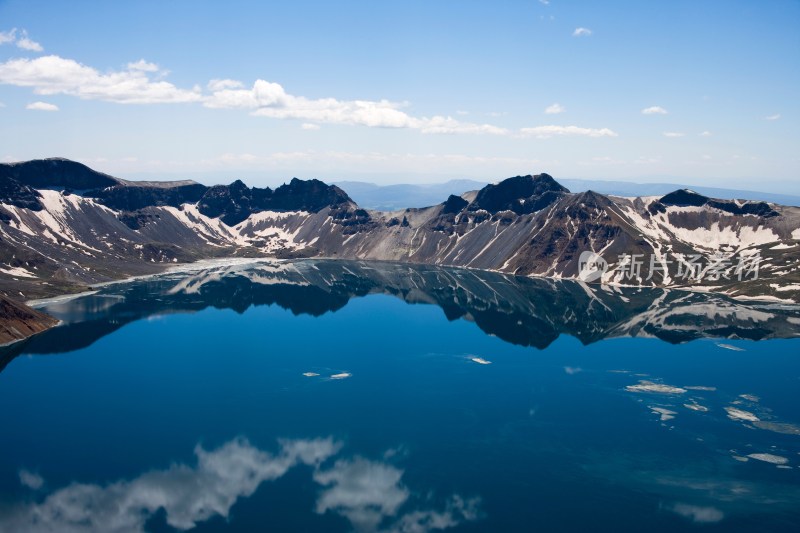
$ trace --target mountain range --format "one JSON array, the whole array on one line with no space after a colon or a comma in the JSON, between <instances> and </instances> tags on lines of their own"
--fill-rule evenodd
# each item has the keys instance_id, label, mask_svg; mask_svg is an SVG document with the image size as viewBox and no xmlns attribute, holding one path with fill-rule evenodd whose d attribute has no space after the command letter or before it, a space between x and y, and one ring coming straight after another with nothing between
<instances>
[{"instance_id":1,"label":"mountain range","mask_svg":"<svg viewBox=\"0 0 800 533\"><path fill-rule=\"evenodd\" d=\"M0 165L0 291L11 299L23 300L81 291L98 283L161 271L169 265L222 257L332 258L387 261L455 266L526 276L581 279L610 285L654 286L718 292L741 298L768 298L791 302L800 301L800 208L762 201L714 199L687 188L656 196L620 197L589 191L572 193L548 174L511 177L427 207L382 211L360 208L342 188L315 180L295 180L274 189L249 187L240 181L210 187L190 181L166 182L135 182L119 179L66 159L47 159Z\"/></svg>"}]
</instances>

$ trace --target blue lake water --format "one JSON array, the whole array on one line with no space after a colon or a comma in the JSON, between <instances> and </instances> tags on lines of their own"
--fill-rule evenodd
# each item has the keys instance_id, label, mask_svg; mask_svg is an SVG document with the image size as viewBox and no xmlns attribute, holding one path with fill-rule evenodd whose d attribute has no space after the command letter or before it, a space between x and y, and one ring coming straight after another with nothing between
<instances>
[{"instance_id":1,"label":"blue lake water","mask_svg":"<svg viewBox=\"0 0 800 533\"><path fill-rule=\"evenodd\" d=\"M800 524L800 346L797 310L783 306L741 306L715 298L635 291L619 293L581 286L446 269L303 261L295 266L224 267L104 287L98 294L42 306L66 323L6 352L0 383L0 531L677 531L797 531Z\"/></svg>"}]
</instances>

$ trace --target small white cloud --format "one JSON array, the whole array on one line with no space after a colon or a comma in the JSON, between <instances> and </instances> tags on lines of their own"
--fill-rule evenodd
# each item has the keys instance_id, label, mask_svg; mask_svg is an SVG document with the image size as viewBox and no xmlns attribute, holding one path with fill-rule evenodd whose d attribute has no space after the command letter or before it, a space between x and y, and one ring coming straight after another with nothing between
<instances>
[{"instance_id":1,"label":"small white cloud","mask_svg":"<svg viewBox=\"0 0 800 533\"><path fill-rule=\"evenodd\" d=\"M656 114L665 115L669 113L665 108L658 106L653 106L642 109L641 113L647 115Z\"/></svg>"},{"instance_id":2,"label":"small white cloud","mask_svg":"<svg viewBox=\"0 0 800 533\"><path fill-rule=\"evenodd\" d=\"M587 36L591 36L592 34L592 30L583 27L579 27L574 30L572 35L576 37Z\"/></svg>"},{"instance_id":3,"label":"small white cloud","mask_svg":"<svg viewBox=\"0 0 800 533\"><path fill-rule=\"evenodd\" d=\"M544 126L539 126L519 129L522 136L533 137L541 139L557 136L574 136L597 137L617 137L618 134L607 128L594 129L575 126L563 126L548 125Z\"/></svg>"},{"instance_id":4,"label":"small white cloud","mask_svg":"<svg viewBox=\"0 0 800 533\"><path fill-rule=\"evenodd\" d=\"M550 1L548 0L539 0L539 4L540 3L544 5L549 5L550 3Z\"/></svg>"},{"instance_id":5,"label":"small white cloud","mask_svg":"<svg viewBox=\"0 0 800 533\"><path fill-rule=\"evenodd\" d=\"M702 132L698 135L705 137L709 137L712 136L712 133L709 131L707 130Z\"/></svg>"},{"instance_id":6,"label":"small white cloud","mask_svg":"<svg viewBox=\"0 0 800 533\"><path fill-rule=\"evenodd\" d=\"M16 39L16 28L3 32L0 32L0 45L8 43L13 43Z\"/></svg>"},{"instance_id":7,"label":"small white cloud","mask_svg":"<svg viewBox=\"0 0 800 533\"><path fill-rule=\"evenodd\" d=\"M244 87L243 83L239 81L230 79L212 79L208 84L208 88L213 92L220 91L228 89L239 89Z\"/></svg>"},{"instance_id":8,"label":"small white cloud","mask_svg":"<svg viewBox=\"0 0 800 533\"><path fill-rule=\"evenodd\" d=\"M302 129L305 130L315 131L320 129L320 126L316 124L310 123L303 123L301 126Z\"/></svg>"},{"instance_id":9,"label":"small white cloud","mask_svg":"<svg viewBox=\"0 0 800 533\"><path fill-rule=\"evenodd\" d=\"M43 52L43 47L39 43L32 40L28 37L26 29L21 31L22 36L16 41L17 48L18 47L25 50L37 52Z\"/></svg>"},{"instance_id":10,"label":"small white cloud","mask_svg":"<svg viewBox=\"0 0 800 533\"><path fill-rule=\"evenodd\" d=\"M58 106L46 102L39 101L28 104L25 109L32 110L43 111L47 111L51 112L59 110Z\"/></svg>"},{"instance_id":11,"label":"small white cloud","mask_svg":"<svg viewBox=\"0 0 800 533\"><path fill-rule=\"evenodd\" d=\"M558 114L562 113L566 111L565 107L564 107L558 103L555 103L546 107L544 111L545 113L546 114Z\"/></svg>"},{"instance_id":12,"label":"small white cloud","mask_svg":"<svg viewBox=\"0 0 800 533\"><path fill-rule=\"evenodd\" d=\"M0 45L8 43L15 44L18 48L30 51L40 52L43 51L43 47L39 43L32 40L28 37L27 31L23 29L19 33L21 37L17 38L18 31L16 27L4 32L0 32Z\"/></svg>"},{"instance_id":13,"label":"small white cloud","mask_svg":"<svg viewBox=\"0 0 800 533\"><path fill-rule=\"evenodd\" d=\"M19 478L22 485L33 490L37 490L43 486L44 482L43 478L37 474L24 469L19 470Z\"/></svg>"},{"instance_id":14,"label":"small white cloud","mask_svg":"<svg viewBox=\"0 0 800 533\"><path fill-rule=\"evenodd\" d=\"M679 132L665 132L662 134L666 137L671 138L677 138L685 136L685 133Z\"/></svg>"},{"instance_id":15,"label":"small white cloud","mask_svg":"<svg viewBox=\"0 0 800 533\"><path fill-rule=\"evenodd\" d=\"M765 119L766 120L773 121L777 120L781 118L781 114L777 113L779 114L775 114L764 117Z\"/></svg>"},{"instance_id":16,"label":"small white cloud","mask_svg":"<svg viewBox=\"0 0 800 533\"><path fill-rule=\"evenodd\" d=\"M138 61L126 64L129 70L136 70L146 72L158 72L159 68L157 64L152 63L148 62L143 59L138 60Z\"/></svg>"}]
</instances>

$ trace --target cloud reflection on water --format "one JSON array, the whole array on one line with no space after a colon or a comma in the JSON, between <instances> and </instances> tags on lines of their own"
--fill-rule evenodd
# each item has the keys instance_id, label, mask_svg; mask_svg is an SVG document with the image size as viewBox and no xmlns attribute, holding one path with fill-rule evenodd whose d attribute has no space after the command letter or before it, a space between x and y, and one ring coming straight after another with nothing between
<instances>
[{"instance_id":1,"label":"cloud reflection on water","mask_svg":"<svg viewBox=\"0 0 800 533\"><path fill-rule=\"evenodd\" d=\"M0 531L79 533L99 531L110 533L142 532L150 518L164 508L167 523L178 530L188 530L215 516L228 517L231 509L238 499L252 496L263 482L278 480L296 465L313 466L313 480L325 488L320 493L315 509L317 513L333 512L344 516L357 531L425 532L454 526L477 517L478 499L466 500L457 495L452 496L441 510L410 510L398 517L398 512L408 503L412 492L402 484L403 470L387 463L360 458L340 459L326 469L323 463L339 454L342 444L329 437L324 439L280 440L277 454L262 451L243 438L234 439L211 451L196 445L197 466L174 464L163 470L151 470L129 481L122 480L106 485L74 483L54 491L36 503L22 503L0 515Z\"/></svg>"}]
</instances>

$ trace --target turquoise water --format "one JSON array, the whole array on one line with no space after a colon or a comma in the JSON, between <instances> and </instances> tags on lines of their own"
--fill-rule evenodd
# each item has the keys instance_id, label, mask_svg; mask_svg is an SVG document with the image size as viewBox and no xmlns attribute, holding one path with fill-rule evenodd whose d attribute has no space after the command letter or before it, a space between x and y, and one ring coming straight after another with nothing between
<instances>
[{"instance_id":1,"label":"turquoise water","mask_svg":"<svg viewBox=\"0 0 800 533\"><path fill-rule=\"evenodd\" d=\"M305 282L273 271L270 283L246 270L167 276L163 280L111 286L94 295L44 307L68 322L17 349L0 375L0 531L585 531L795 531L800 523L800 340L795 339L752 340L705 338L675 345L655 338L608 337L585 344L564 332L539 350L530 339L504 340L502 317L495 312L469 285L462 286L466 316L435 302L431 293L383 280L380 291L351 268L345 293L313 280L301 267ZM614 324L583 324L619 331L619 316ZM491 277L494 289L511 282ZM652 383L673 388L651 393Z\"/></svg>"}]
</instances>

